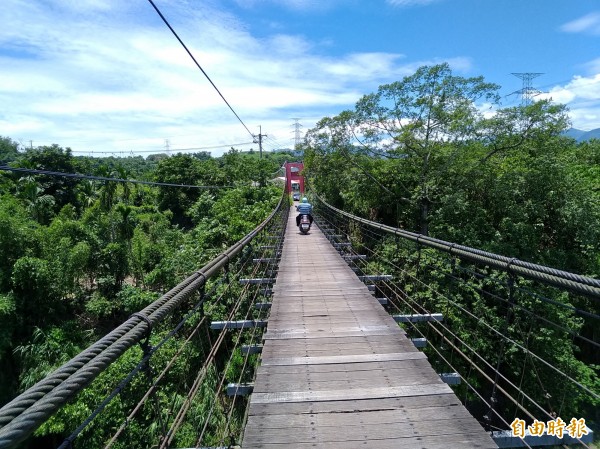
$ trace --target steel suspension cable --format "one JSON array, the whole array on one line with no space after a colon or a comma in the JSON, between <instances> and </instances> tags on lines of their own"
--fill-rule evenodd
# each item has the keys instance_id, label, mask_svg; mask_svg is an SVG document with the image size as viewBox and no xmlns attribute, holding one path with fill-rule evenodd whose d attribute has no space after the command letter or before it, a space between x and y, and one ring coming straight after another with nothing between
<instances>
[{"instance_id":1,"label":"steel suspension cable","mask_svg":"<svg viewBox=\"0 0 600 449\"><path fill-rule=\"evenodd\" d=\"M204 315L195 326L177 351L168 362L156 379L128 416L125 421L114 434L105 446L105 449L109 449L116 441L120 435L130 422L141 409L141 408L147 400L157 389L158 384L167 373L189 343L199 330L206 320L208 316ZM216 289L220 283L215 283L211 290L192 310L184 319L185 320L199 309L205 302L205 298L210 296Z\"/></svg>"},{"instance_id":2,"label":"steel suspension cable","mask_svg":"<svg viewBox=\"0 0 600 449\"><path fill-rule=\"evenodd\" d=\"M517 390L519 394L527 399L549 418L553 418L553 415L545 409L524 392L522 388L518 387L503 375L500 373L476 351L442 323L436 322L434 326L431 322L427 322L429 328L431 328L458 353L468 362L469 366L474 368L501 392L532 419L535 417L524 408L515 398L502 388L496 385L496 382L481 370L475 362L462 351L440 331L436 327L436 324L440 326L474 354L479 359L511 386ZM415 313L432 313L412 299L410 300L421 310L417 310L405 300L402 301ZM391 291L397 291L399 288L397 284L393 282L383 281L383 284L387 286ZM432 345L432 348L448 366L454 369L451 363ZM466 382L471 390L485 403L489 406L489 404L474 388L469 382ZM525 349L526 358L538 357L526 348ZM495 410L491 409L508 427L508 422ZM414 279L421 282L410 274L389 261L386 261L396 268L405 272ZM414 323L409 323L421 336L425 336ZM570 380L579 386L585 388L566 374L561 372L565 376ZM404 296L410 299L410 295L407 292L403 292ZM586 447L589 447L579 440L578 441ZM394 307L399 308L396 304L392 303ZM376 256L375 252L371 251L372 254ZM441 295L438 291L436 294ZM369 251L371 249L365 248ZM444 296L445 299L449 299ZM540 381L538 374L538 380Z\"/></svg>"},{"instance_id":3,"label":"steel suspension cable","mask_svg":"<svg viewBox=\"0 0 600 449\"><path fill-rule=\"evenodd\" d=\"M21 442L32 432L77 393L84 388L128 349L138 343L152 326L160 322L186 299L204 285L207 279L215 274L246 247L259 232L263 230L280 209L283 203L284 196L282 191L282 196L273 212L256 228L235 244L209 262L200 270L195 272L160 298L132 317L31 388L1 408L0 415L0 447L11 447Z\"/></svg>"},{"instance_id":4,"label":"steel suspension cable","mask_svg":"<svg viewBox=\"0 0 600 449\"><path fill-rule=\"evenodd\" d=\"M213 397L212 405L208 416L205 421L205 424L196 443L196 448L200 447L205 434L207 430L207 425L209 420L212 415L218 394L219 390L222 389L225 379L225 375L231 363L234 353L233 355L233 350L223 371L224 375L222 376L221 381ZM222 444L226 436L226 431L229 427L231 416L237 395L234 395L229 412L228 411L227 419L222 438L219 444ZM255 302L259 292L257 290L253 297L252 301L247 310L245 318L247 320L252 310L252 307ZM240 376L239 382L243 374L250 354L248 352L244 358L244 363L240 372ZM239 345L243 329L238 329L235 347ZM258 328L254 327L251 335L254 336ZM259 271L258 264L252 274L255 274ZM245 286L249 289L249 283Z\"/></svg>"},{"instance_id":5,"label":"steel suspension cable","mask_svg":"<svg viewBox=\"0 0 600 449\"><path fill-rule=\"evenodd\" d=\"M468 349L491 370L498 375L512 387L525 397L543 413L550 415L544 408L523 392L522 388L518 387L507 378L499 372L482 356L473 348L441 322L435 322L435 324L427 321L427 325L440 335L442 339L455 348L455 350L461 354L466 361L483 374L473 360L463 353L440 331L435 326L441 327L449 334L457 340ZM404 301L407 306L418 314L423 313L430 314L431 312L420 305L413 299L412 301L417 308L411 306L408 302ZM514 397L504 390L501 390L505 396L516 403ZM531 419L535 418L528 410L522 409ZM410 323L417 332L424 336L414 323ZM493 380L486 375L487 380L494 384ZM403 291L404 295L410 298L409 294ZM395 288L400 288L396 284Z\"/></svg>"},{"instance_id":6,"label":"steel suspension cable","mask_svg":"<svg viewBox=\"0 0 600 449\"><path fill-rule=\"evenodd\" d=\"M208 371L208 366L213 363L218 351L225 339L226 333L224 328L214 343L202 367L189 390L185 400L180 408L166 437L160 446L160 448L168 447L172 442L186 415ZM230 281L220 296L218 301L225 297L232 284ZM242 300L243 296L241 294L234 308L238 307ZM244 267L242 266L236 274L242 273ZM232 311L228 318L229 320L234 311Z\"/></svg>"},{"instance_id":7,"label":"steel suspension cable","mask_svg":"<svg viewBox=\"0 0 600 449\"><path fill-rule=\"evenodd\" d=\"M46 170L32 169L0 165L0 170L21 173L25 173L37 175L72 178L77 179L85 179L99 181L106 181L124 183L138 184L156 186L203 189L221 189L233 188L237 187L233 185L213 186L206 186L182 184L156 182L128 179L116 178L72 173L58 172Z\"/></svg>"},{"instance_id":8,"label":"steel suspension cable","mask_svg":"<svg viewBox=\"0 0 600 449\"><path fill-rule=\"evenodd\" d=\"M524 350L526 357L527 358L531 358L533 362L534 357L538 359L549 367L554 368L553 366L548 364L545 360L541 359L540 357L533 353L528 349L518 345L520 348ZM436 328L436 332L440 333L441 337L446 341L458 351L467 360L469 360L471 365L473 363L469 357L461 351L442 333L438 330ZM453 333L448 330L445 325L440 325L443 327L454 337L456 338L469 349L475 353L478 357L479 358L485 361L481 356L468 345L465 343ZM567 379L574 383L581 388L585 389L588 393L592 393L594 396L594 393L587 389L587 388L576 381L571 377L559 370L558 370L562 375L567 377ZM541 410L550 417L552 418L552 415L545 411L543 407L533 401L529 396L525 395L527 398L529 400L534 404ZM392 265L396 268L404 272L408 275L414 278L411 274L407 272L388 260L385 261ZM427 327L435 328L434 324L428 323L430 325ZM471 316L479 321L481 321L481 319L476 317L473 315ZM500 333L502 337L507 338L504 334ZM523 394L525 393L519 388L518 390ZM404 295L410 298L410 295L406 294ZM508 339L513 343L515 343L512 339ZM450 301L448 298L444 296L446 300ZM371 253L377 255L372 250ZM538 379L541 383L541 379L540 381L539 376L538 374ZM415 279L419 282L422 282L418 279ZM534 314L533 315L539 318L540 317ZM431 288L430 286L426 286L427 288ZM393 291L395 289L391 288L389 288ZM457 304L453 302L454 305L457 306ZM492 370L493 370L493 367L489 366ZM326 220L330 223L332 222L328 220ZM366 249L370 251L369 247ZM490 382L494 383L491 379ZM361 223L362 226L365 223ZM380 238L383 235L379 235ZM451 253L452 255L452 251L448 251ZM439 292L435 292L438 294L439 296ZM491 328L491 329L495 331L495 329ZM486 373L482 373L483 376ZM507 379L503 377L507 382ZM513 386L514 388L514 384L511 383ZM413 323L413 327L417 328L415 327ZM416 311L415 309L412 310ZM409 305L408 302L407 305ZM422 332L421 335L423 335ZM477 366L474 367L477 368ZM542 388L543 390L543 385Z\"/></svg>"},{"instance_id":9,"label":"steel suspension cable","mask_svg":"<svg viewBox=\"0 0 600 449\"><path fill-rule=\"evenodd\" d=\"M399 236L413 242L442 251L447 252L459 257L471 260L497 268L508 270L525 277L579 292L588 296L595 300L600 301L600 280L516 259L453 243L418 234L367 220L345 212L330 205L317 195L315 195L318 200L335 212L357 222L362 223L390 234Z\"/></svg>"},{"instance_id":10,"label":"steel suspension cable","mask_svg":"<svg viewBox=\"0 0 600 449\"><path fill-rule=\"evenodd\" d=\"M559 302L555 301L549 300L552 304L559 305L563 306L573 311L576 310L580 310L571 307ZM392 262L388 260L386 260L386 262L395 268L401 271L405 272L406 271L396 265ZM413 280L425 286L420 279L414 277L407 272L406 273L413 278ZM452 304L458 307L458 304L453 301L449 300L451 299L445 298ZM587 316L591 316L595 318L598 317L594 314L586 313ZM527 311L531 314L539 318L542 318L532 312ZM470 313L465 310L467 309L461 308L459 307L463 312L468 313ZM485 291L486 290L480 290L487 294L491 294L490 293ZM440 295L444 296L439 292L434 292L438 295ZM496 296L496 298L501 299L504 301L506 300ZM557 326L556 323L552 323ZM366 223L362 223L360 224L364 224ZM598 345L597 342L596 345ZM527 350L526 353L528 353ZM535 354L532 355L535 356ZM584 338L586 337L581 337Z\"/></svg>"},{"instance_id":11,"label":"steel suspension cable","mask_svg":"<svg viewBox=\"0 0 600 449\"><path fill-rule=\"evenodd\" d=\"M250 135L254 138L253 134L232 107L208 75L176 32L159 9L152 0L148 0L154 9L182 46L198 68L210 83L228 107L238 120L243 126Z\"/></svg>"},{"instance_id":12,"label":"steel suspension cable","mask_svg":"<svg viewBox=\"0 0 600 449\"><path fill-rule=\"evenodd\" d=\"M597 399L600 399L600 395L596 393L561 371L542 358L527 349L514 340L507 336L506 336L496 329L454 301L449 298L439 291L433 290L433 292L441 297L464 313L483 325L497 335L520 349L526 354L530 355L577 386L593 396ZM413 277L414 281L421 284L426 287L430 287L424 283L419 279ZM403 270L388 260L387 262L391 265L400 270ZM411 277L410 273L406 273Z\"/></svg>"}]
</instances>

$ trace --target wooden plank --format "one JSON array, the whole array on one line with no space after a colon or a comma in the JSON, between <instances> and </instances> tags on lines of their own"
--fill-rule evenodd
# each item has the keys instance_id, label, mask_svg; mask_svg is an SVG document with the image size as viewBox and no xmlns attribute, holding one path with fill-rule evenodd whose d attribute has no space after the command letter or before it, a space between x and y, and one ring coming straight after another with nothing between
<instances>
[{"instance_id":1,"label":"wooden plank","mask_svg":"<svg viewBox=\"0 0 600 449\"><path fill-rule=\"evenodd\" d=\"M243 442L243 447L288 448L345 448L364 447L375 448L420 447L434 448L497 447L430 366L425 355L417 350L398 325L317 228L307 237L295 232L292 215L281 254L276 281L272 288L272 302L267 330L263 335L264 345L250 400L247 425Z\"/></svg>"},{"instance_id":2,"label":"wooden plank","mask_svg":"<svg viewBox=\"0 0 600 449\"><path fill-rule=\"evenodd\" d=\"M280 329L282 330L273 329L268 327L266 332L263 336L263 340L278 339L290 339L294 338L307 339L325 338L329 337L334 338L359 336L363 335L367 336L376 335L397 335L405 332L399 328L392 328L385 326L371 326L367 328L349 328L337 331L321 329L321 330L312 331L296 329L292 330Z\"/></svg>"},{"instance_id":3,"label":"wooden plank","mask_svg":"<svg viewBox=\"0 0 600 449\"><path fill-rule=\"evenodd\" d=\"M315 447L326 449L348 449L356 447L367 447L371 449L455 449L477 448L480 449L497 449L498 446L491 442L476 434L453 434L455 435L433 436L422 436L415 438L378 438L375 436L369 439L364 439L357 441L352 444L347 441L321 441L318 445L313 442L307 443L297 442L292 445L288 443L259 443L248 440L244 440L243 448L279 449L292 447L298 449L315 449Z\"/></svg>"},{"instance_id":4,"label":"wooden plank","mask_svg":"<svg viewBox=\"0 0 600 449\"><path fill-rule=\"evenodd\" d=\"M249 416L258 415L297 414L313 414L320 413L349 414L356 411L369 411L402 409L407 411L407 413L417 413L422 408L434 407L439 409L456 406L464 409L456 396L452 393L438 395L385 398L358 400L315 402L279 403L268 403L260 404L251 402L249 410Z\"/></svg>"},{"instance_id":5,"label":"wooden plank","mask_svg":"<svg viewBox=\"0 0 600 449\"><path fill-rule=\"evenodd\" d=\"M391 387L376 387L353 390L348 389L342 390L302 391L261 393L254 393L251 400L256 403L291 402L328 401L353 400L385 398L401 396L416 396L448 393L452 391L445 383L438 383L405 387L407 386Z\"/></svg>"},{"instance_id":6,"label":"wooden plank","mask_svg":"<svg viewBox=\"0 0 600 449\"><path fill-rule=\"evenodd\" d=\"M465 408L457 405L446 407L425 407L417 409L405 409L399 408L383 410L375 410L357 411L344 415L344 426L354 426L364 424L388 424L430 420L440 420L440 415L443 415L443 420L468 419L472 417ZM295 428L316 426L323 427L338 426L340 422L338 413L321 413L299 414L264 415L253 415L248 418L248 424L263 429L279 429L291 427Z\"/></svg>"},{"instance_id":7,"label":"wooden plank","mask_svg":"<svg viewBox=\"0 0 600 449\"><path fill-rule=\"evenodd\" d=\"M351 345L357 343L367 343L376 345L388 343L399 344L407 340L403 333L398 333L394 335L367 335L340 337L332 337L324 338L322 342L314 339L294 339L289 341L285 340L277 340L275 339L269 344L275 347L281 346L286 347L307 346L329 344L344 345L348 344Z\"/></svg>"},{"instance_id":8,"label":"wooden plank","mask_svg":"<svg viewBox=\"0 0 600 449\"><path fill-rule=\"evenodd\" d=\"M266 349L263 353L263 361L272 358L317 358L329 356L356 356L374 354L390 354L397 353L399 349L404 349L408 352L420 352L411 343L406 343L402 345L384 345L380 348L365 346L354 345L345 347L311 348L310 349L296 348L285 350L274 348L268 345ZM409 344L413 347L406 347L404 346Z\"/></svg>"},{"instance_id":9,"label":"wooden plank","mask_svg":"<svg viewBox=\"0 0 600 449\"><path fill-rule=\"evenodd\" d=\"M317 385L328 385L331 389L333 384L338 388L346 388L346 384L350 382L356 382L356 385L366 386L396 385L424 383L435 383L441 381L440 377L426 365L414 363L409 365L403 362L396 365L401 367L396 369L386 366L388 364L372 364L369 369L358 370L354 369L354 365L347 365L345 370L341 370L294 372L292 370L280 372L266 369L259 371L255 384L257 391L284 391L298 390L302 386L310 383L312 387L324 389ZM271 390L262 389L267 385L271 386ZM363 381L369 381L368 385Z\"/></svg>"},{"instance_id":10,"label":"wooden plank","mask_svg":"<svg viewBox=\"0 0 600 449\"><path fill-rule=\"evenodd\" d=\"M392 353L396 352L400 349L410 352L417 350L413 343L405 341L401 343L397 342L392 342L380 343L379 346L367 343L357 343L344 345L334 344L308 345L299 346L295 345L290 347L269 345L263 353L263 359L271 357L304 357L334 355L353 355L369 353ZM323 342L327 339L314 339L318 342Z\"/></svg>"},{"instance_id":11,"label":"wooden plank","mask_svg":"<svg viewBox=\"0 0 600 449\"><path fill-rule=\"evenodd\" d=\"M364 363L344 364L312 365L304 366L300 369L297 365L274 365L268 366L262 365L258 367L257 374L262 375L289 374L295 374L312 375L318 373L334 373L334 375L340 376L347 372L352 372L359 373L364 372L372 373L379 371L383 377L387 371L396 371L411 369L417 369L421 367L431 368L426 358L421 360L412 360L409 364L405 361L368 362ZM431 369L430 373L435 373Z\"/></svg>"},{"instance_id":12,"label":"wooden plank","mask_svg":"<svg viewBox=\"0 0 600 449\"><path fill-rule=\"evenodd\" d=\"M426 358L425 354L416 350L413 352L369 354L332 356L310 357L292 357L272 358L262 359L262 366L283 365L307 365L326 364L349 363L355 363L398 360L416 360Z\"/></svg>"},{"instance_id":13,"label":"wooden plank","mask_svg":"<svg viewBox=\"0 0 600 449\"><path fill-rule=\"evenodd\" d=\"M256 380L254 387L254 393L267 393L275 391L280 392L291 392L300 390L305 391L321 391L336 390L359 389L369 389L373 387L385 387L389 388L402 387L425 385L430 385L441 380L433 373L426 373L420 372L407 374L400 377L380 377L374 380L373 375L366 378L353 372L347 376L337 379L321 379L320 376L316 377L312 376L301 380L297 379L292 381L287 377L277 377L271 376L267 379L261 378Z\"/></svg>"},{"instance_id":14,"label":"wooden plank","mask_svg":"<svg viewBox=\"0 0 600 449\"><path fill-rule=\"evenodd\" d=\"M324 442L338 442L342 441L351 442L364 441L365 435L370 435L378 439L395 439L416 438L427 436L445 436L463 433L475 433L483 431L481 426L470 417L466 419L444 420L436 420L388 423L375 423L371 424L361 423L345 424L349 417L337 415L337 424L329 426L320 426L314 425L307 427L291 427L274 429L264 428L248 427L244 438L246 442L250 440L257 443L266 442L275 442L289 444L295 443Z\"/></svg>"}]
</instances>

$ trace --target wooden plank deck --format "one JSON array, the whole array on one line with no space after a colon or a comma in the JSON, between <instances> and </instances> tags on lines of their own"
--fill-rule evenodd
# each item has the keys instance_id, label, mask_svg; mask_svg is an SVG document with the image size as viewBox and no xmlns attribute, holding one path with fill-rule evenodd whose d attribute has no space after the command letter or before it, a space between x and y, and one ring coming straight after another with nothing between
<instances>
[{"instance_id":1,"label":"wooden plank deck","mask_svg":"<svg viewBox=\"0 0 600 449\"><path fill-rule=\"evenodd\" d=\"M243 448L446 448L497 448L496 444L461 404L452 391L432 369L423 353L418 351L400 328L358 278L315 225L308 236L300 234L295 225L295 214L291 212L276 283L273 289L272 305L261 358L249 407L249 414L243 440Z\"/></svg>"}]
</instances>

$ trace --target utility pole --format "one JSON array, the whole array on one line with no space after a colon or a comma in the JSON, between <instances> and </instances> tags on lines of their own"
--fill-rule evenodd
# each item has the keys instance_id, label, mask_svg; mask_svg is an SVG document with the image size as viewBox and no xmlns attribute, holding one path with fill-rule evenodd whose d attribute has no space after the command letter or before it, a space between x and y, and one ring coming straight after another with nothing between
<instances>
[{"instance_id":1,"label":"utility pole","mask_svg":"<svg viewBox=\"0 0 600 449\"><path fill-rule=\"evenodd\" d=\"M526 72L528 73L510 73L513 75L521 79L523 84L522 85L522 89L517 91L513 92L513 94L521 94L522 102L522 106L528 106L533 102L532 98L542 92L532 87L531 81L535 78L544 74L542 73Z\"/></svg>"},{"instance_id":2,"label":"utility pole","mask_svg":"<svg viewBox=\"0 0 600 449\"><path fill-rule=\"evenodd\" d=\"M255 134L254 139L254 143L258 143L259 145L260 160L261 158L262 160L262 137L267 137L266 133L264 136L262 133L262 126L259 126L259 133L257 137Z\"/></svg>"}]
</instances>

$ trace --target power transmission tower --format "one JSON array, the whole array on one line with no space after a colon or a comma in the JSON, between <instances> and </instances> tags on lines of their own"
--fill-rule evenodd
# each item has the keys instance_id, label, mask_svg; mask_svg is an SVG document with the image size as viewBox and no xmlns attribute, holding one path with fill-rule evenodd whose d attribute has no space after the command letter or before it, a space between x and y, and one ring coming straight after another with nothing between
<instances>
[{"instance_id":1,"label":"power transmission tower","mask_svg":"<svg viewBox=\"0 0 600 449\"><path fill-rule=\"evenodd\" d=\"M294 118L292 119L296 122L292 125L294 128L294 148L297 152L299 146L301 142L301 130L299 129L303 126L299 123L299 118Z\"/></svg>"},{"instance_id":2,"label":"power transmission tower","mask_svg":"<svg viewBox=\"0 0 600 449\"><path fill-rule=\"evenodd\" d=\"M170 144L169 139L165 139L165 148L167 155L171 156L170 155Z\"/></svg>"},{"instance_id":3,"label":"power transmission tower","mask_svg":"<svg viewBox=\"0 0 600 449\"><path fill-rule=\"evenodd\" d=\"M263 136L262 131L262 126L260 126L259 129L259 133L258 135L254 135L254 143L258 143L259 145L260 159L262 159L262 138L267 136L265 133Z\"/></svg>"},{"instance_id":4,"label":"power transmission tower","mask_svg":"<svg viewBox=\"0 0 600 449\"><path fill-rule=\"evenodd\" d=\"M527 72L525 73L510 73L513 75L521 79L522 81L522 89L517 91L513 92L513 94L520 94L522 99L522 105L525 106L530 105L534 96L538 95L542 92L532 87L532 80L537 77L544 74L542 73Z\"/></svg>"}]
</instances>

